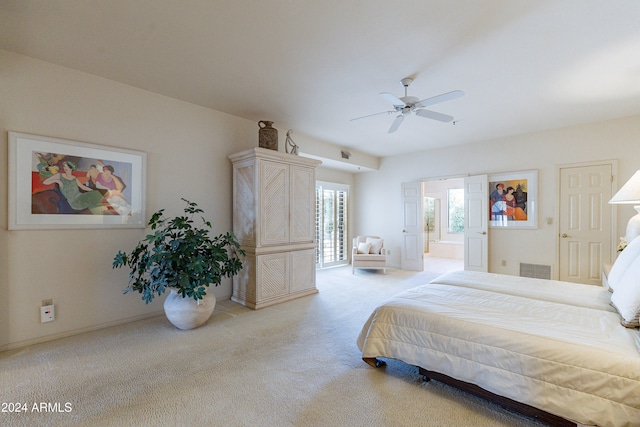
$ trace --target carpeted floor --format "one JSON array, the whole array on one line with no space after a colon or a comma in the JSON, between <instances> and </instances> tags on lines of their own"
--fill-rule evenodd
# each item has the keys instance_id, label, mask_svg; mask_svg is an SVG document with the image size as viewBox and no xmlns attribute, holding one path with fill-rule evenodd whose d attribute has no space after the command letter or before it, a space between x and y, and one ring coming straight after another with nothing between
<instances>
[{"instance_id":1,"label":"carpeted floor","mask_svg":"<svg viewBox=\"0 0 640 427\"><path fill-rule=\"evenodd\" d=\"M415 367L390 359L386 368L374 369L362 362L355 342L360 329L374 307L387 297L431 279L443 271L415 273L390 269L386 273L361 270L352 275L350 266L318 271L317 280L320 293L256 311L228 301L219 301L213 316L205 326L191 331L178 331L162 316L0 354L0 425L9 426L398 426L535 426L539 424L437 382L423 382ZM17 403L26 404L24 413L7 413Z\"/></svg>"}]
</instances>

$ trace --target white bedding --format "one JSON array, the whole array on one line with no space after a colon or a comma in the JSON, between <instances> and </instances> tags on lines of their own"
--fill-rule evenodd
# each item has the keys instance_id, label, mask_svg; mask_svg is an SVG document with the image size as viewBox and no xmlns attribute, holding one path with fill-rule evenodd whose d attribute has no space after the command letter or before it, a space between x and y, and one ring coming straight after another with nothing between
<instances>
[{"instance_id":1,"label":"white bedding","mask_svg":"<svg viewBox=\"0 0 640 427\"><path fill-rule=\"evenodd\" d=\"M581 284L551 280L512 276L490 273L467 271L456 271L442 275L432 282L469 287L531 298L539 300L562 303L582 307L589 307L613 312L617 311L611 306L611 293L608 289L601 286L592 286Z\"/></svg>"},{"instance_id":2,"label":"white bedding","mask_svg":"<svg viewBox=\"0 0 640 427\"><path fill-rule=\"evenodd\" d=\"M357 342L363 358L376 357L392 358L477 385L491 392L538 408L581 424L607 426L640 425L640 362L638 330L620 326L620 316L609 307L610 293L604 288L553 281L529 280L512 276L467 272L457 272L441 276L430 283L399 294L376 309L363 327Z\"/></svg>"}]
</instances>

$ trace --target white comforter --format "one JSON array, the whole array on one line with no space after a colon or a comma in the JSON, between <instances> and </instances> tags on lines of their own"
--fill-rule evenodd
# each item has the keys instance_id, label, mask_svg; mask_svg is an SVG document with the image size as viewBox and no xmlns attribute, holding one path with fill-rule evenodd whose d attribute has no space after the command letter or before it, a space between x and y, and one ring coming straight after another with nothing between
<instances>
[{"instance_id":1,"label":"white comforter","mask_svg":"<svg viewBox=\"0 0 640 427\"><path fill-rule=\"evenodd\" d=\"M610 294L605 288L554 281L545 281L485 273L457 272L441 276L430 283L399 294L376 309L365 324L358 339L358 345L364 358L373 357L393 358L467 382L473 383L489 391L538 408L581 424L607 426L640 425L640 340L638 330L622 327L619 316L609 306Z\"/></svg>"}]
</instances>

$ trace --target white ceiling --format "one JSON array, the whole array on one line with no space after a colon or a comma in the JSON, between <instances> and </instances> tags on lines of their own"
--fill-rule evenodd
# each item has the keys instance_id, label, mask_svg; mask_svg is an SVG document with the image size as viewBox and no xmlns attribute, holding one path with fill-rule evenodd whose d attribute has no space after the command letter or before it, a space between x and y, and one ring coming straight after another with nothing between
<instances>
[{"instance_id":1,"label":"white ceiling","mask_svg":"<svg viewBox=\"0 0 640 427\"><path fill-rule=\"evenodd\" d=\"M253 120L270 120L312 137L380 157L584 123L640 114L640 0L409 0L399 1L377 0L121 0L99 1L73 0L0 0L0 48L26 55ZM463 90L467 95L429 108L456 117L455 125L414 116L406 119L397 133L386 133L395 116L382 115L351 123L352 118L388 110L391 106L377 94L384 91L404 96L401 78L414 77L408 93L422 99L453 90Z\"/></svg>"}]
</instances>

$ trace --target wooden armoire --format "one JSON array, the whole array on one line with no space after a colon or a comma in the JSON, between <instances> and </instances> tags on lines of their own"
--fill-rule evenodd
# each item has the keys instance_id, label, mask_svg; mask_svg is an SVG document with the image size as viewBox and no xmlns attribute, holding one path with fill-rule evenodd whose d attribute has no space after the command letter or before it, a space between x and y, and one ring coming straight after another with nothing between
<instances>
[{"instance_id":1,"label":"wooden armoire","mask_svg":"<svg viewBox=\"0 0 640 427\"><path fill-rule=\"evenodd\" d=\"M255 148L228 156L233 165L233 230L246 254L242 271L233 278L232 301L257 309L288 300L318 292L316 286L315 183L315 172L320 161L262 148Z\"/></svg>"}]
</instances>

